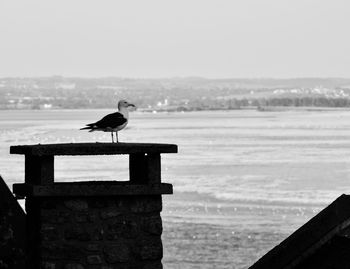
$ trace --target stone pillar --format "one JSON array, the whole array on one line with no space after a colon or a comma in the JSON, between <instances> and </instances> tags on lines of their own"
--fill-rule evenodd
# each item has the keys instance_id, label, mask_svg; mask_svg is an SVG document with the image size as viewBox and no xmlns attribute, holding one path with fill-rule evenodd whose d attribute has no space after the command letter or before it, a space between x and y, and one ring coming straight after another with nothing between
<instances>
[{"instance_id":1,"label":"stone pillar","mask_svg":"<svg viewBox=\"0 0 350 269\"><path fill-rule=\"evenodd\" d=\"M95 192L96 184L85 182L83 187L92 189L91 193L81 196L81 183L58 183L44 189L46 193L34 193L33 197L28 195L26 201L27 221L28 227L27 234L29 245L29 257L27 268L34 269L40 268L51 269L73 269L96 268L106 269L119 268L162 268L161 260L163 256L163 251L161 238L162 230L162 223L160 215L162 208L162 199L159 190L153 192L145 189L143 195L138 185L137 194L132 195L130 191L135 185L128 186L129 195L115 195L114 182L103 182L103 189L112 191L103 193ZM170 192L170 186L166 186L162 192ZM70 194L65 195L65 188L71 188ZM126 187L117 185L118 189ZM102 184L98 182L100 190ZM49 192L54 193L50 197Z\"/></svg>"},{"instance_id":2,"label":"stone pillar","mask_svg":"<svg viewBox=\"0 0 350 269\"><path fill-rule=\"evenodd\" d=\"M111 143L77 143L75 144L59 144L12 146L9 151L13 154L25 154L25 184L13 184L13 190L17 197L26 197L26 213L27 269L91 269L137 268L154 269L162 268L163 249L161 240L162 224L160 213L162 209L162 194L173 194L172 184L161 183L161 153L177 153L177 146L169 144ZM54 156L59 155L113 155L129 154L129 181L95 181L54 183Z\"/></svg>"}]
</instances>

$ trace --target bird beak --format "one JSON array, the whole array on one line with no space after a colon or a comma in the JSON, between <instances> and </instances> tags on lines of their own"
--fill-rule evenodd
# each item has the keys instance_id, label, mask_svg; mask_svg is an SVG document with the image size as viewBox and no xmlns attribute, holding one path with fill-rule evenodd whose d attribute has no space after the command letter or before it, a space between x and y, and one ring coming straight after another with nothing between
<instances>
[{"instance_id":1,"label":"bird beak","mask_svg":"<svg viewBox=\"0 0 350 269\"><path fill-rule=\"evenodd\" d=\"M128 108L130 106L135 107L137 107L133 104L128 103Z\"/></svg>"}]
</instances>

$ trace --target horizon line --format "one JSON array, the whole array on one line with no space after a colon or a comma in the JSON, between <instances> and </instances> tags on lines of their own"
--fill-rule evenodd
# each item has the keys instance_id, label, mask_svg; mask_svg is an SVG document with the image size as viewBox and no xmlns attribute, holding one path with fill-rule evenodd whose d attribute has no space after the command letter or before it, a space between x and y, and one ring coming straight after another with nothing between
<instances>
[{"instance_id":1,"label":"horizon line","mask_svg":"<svg viewBox=\"0 0 350 269\"><path fill-rule=\"evenodd\" d=\"M117 79L145 80L151 80L174 79L191 79L214 80L287 80L310 79L334 79L349 80L350 77L325 76L323 77L311 76L289 77L267 77L269 76L263 77L225 77L221 78L217 77L192 76L180 76L158 77L136 77L129 76L131 77L125 76L75 76L53 75L49 75L45 76L6 76L0 77L0 80L7 79L32 79L55 78L79 79L108 79L112 78Z\"/></svg>"}]
</instances>

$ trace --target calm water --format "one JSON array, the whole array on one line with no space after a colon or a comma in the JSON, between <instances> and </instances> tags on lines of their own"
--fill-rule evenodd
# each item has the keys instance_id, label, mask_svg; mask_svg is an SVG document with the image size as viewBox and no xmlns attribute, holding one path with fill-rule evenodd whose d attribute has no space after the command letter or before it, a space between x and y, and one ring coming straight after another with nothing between
<instances>
[{"instance_id":1,"label":"calm water","mask_svg":"<svg viewBox=\"0 0 350 269\"><path fill-rule=\"evenodd\" d=\"M164 196L163 220L164 268L246 268L267 251L312 217L322 208L341 194L350 192L349 170L350 162L350 111L321 111L262 112L248 111L173 113L145 114L136 112L131 114L130 127L119 134L122 142L150 142L179 144L179 154L164 154L162 158L163 181L173 183L175 194L171 196ZM110 134L97 132L91 133L77 130L86 123L92 122L111 111L97 110L59 111L0 111L0 173L9 184L24 181L24 156L9 155L9 146L21 144L76 142L110 142ZM56 161L56 181L85 180L123 180L128 178L128 159L124 156L104 156L100 157L58 157Z\"/></svg>"}]
</instances>

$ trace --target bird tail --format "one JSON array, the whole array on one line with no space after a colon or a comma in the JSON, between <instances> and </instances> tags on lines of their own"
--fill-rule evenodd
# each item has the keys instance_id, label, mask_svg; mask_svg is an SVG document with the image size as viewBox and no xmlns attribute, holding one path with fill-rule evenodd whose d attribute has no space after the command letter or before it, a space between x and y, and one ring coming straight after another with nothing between
<instances>
[{"instance_id":1,"label":"bird tail","mask_svg":"<svg viewBox=\"0 0 350 269\"><path fill-rule=\"evenodd\" d=\"M92 124L87 124L86 127L80 128L80 130L90 130L90 132L94 131L95 127L96 127L94 123L90 123Z\"/></svg>"},{"instance_id":2,"label":"bird tail","mask_svg":"<svg viewBox=\"0 0 350 269\"><path fill-rule=\"evenodd\" d=\"M86 127L85 127L78 129L81 130L90 130L93 128L90 126Z\"/></svg>"}]
</instances>

